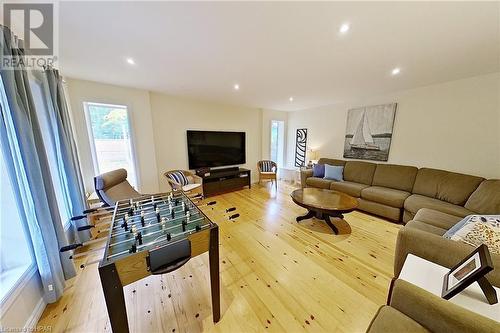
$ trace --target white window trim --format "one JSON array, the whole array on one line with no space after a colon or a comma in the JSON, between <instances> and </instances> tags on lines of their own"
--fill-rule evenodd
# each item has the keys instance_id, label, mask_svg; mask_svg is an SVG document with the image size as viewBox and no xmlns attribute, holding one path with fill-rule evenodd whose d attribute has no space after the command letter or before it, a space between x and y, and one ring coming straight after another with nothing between
<instances>
[{"instance_id":1,"label":"white window trim","mask_svg":"<svg viewBox=\"0 0 500 333\"><path fill-rule=\"evenodd\" d=\"M112 107L125 108L127 113L127 117L130 134L130 141L132 153L132 158L135 171L135 181L137 190L141 190L141 184L140 169L137 160L136 140L135 133L132 121L132 117L131 110L130 106L126 104L117 104L102 102L83 102L84 113L88 136L90 149L91 149L92 159L94 172L95 176L100 174L98 164L97 155L95 149L94 137L89 115L88 108L89 105L102 105L108 107Z\"/></svg>"}]
</instances>

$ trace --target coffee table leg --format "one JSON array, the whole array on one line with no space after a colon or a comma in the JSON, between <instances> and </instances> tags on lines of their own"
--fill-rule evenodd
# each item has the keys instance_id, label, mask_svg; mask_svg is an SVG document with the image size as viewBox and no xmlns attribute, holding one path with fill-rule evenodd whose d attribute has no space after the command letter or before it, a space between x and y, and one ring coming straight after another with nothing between
<instances>
[{"instance_id":1,"label":"coffee table leg","mask_svg":"<svg viewBox=\"0 0 500 333\"><path fill-rule=\"evenodd\" d=\"M328 215L324 214L323 217L324 220L327 224L333 231L336 234L338 234L338 230L335 225L331 222L330 217ZM342 216L338 218L344 218Z\"/></svg>"},{"instance_id":2,"label":"coffee table leg","mask_svg":"<svg viewBox=\"0 0 500 333\"><path fill-rule=\"evenodd\" d=\"M297 217L296 220L298 222L302 220L313 218L316 214L316 213L310 210L309 209L308 213L302 216Z\"/></svg>"}]
</instances>

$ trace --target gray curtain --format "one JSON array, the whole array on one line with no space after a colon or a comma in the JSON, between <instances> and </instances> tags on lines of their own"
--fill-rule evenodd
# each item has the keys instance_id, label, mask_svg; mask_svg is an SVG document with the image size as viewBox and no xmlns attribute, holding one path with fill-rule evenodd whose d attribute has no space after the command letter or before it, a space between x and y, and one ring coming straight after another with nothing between
<instances>
[{"instance_id":1,"label":"gray curtain","mask_svg":"<svg viewBox=\"0 0 500 333\"><path fill-rule=\"evenodd\" d=\"M65 279L75 276L75 270L72 262L67 258L67 254L61 255L58 248L68 244L59 213L56 197L50 174L49 165L45 152L42 135L37 118L26 70L19 61L12 67L4 67L4 59L13 58L19 60L24 56L22 46L7 27L0 26L0 43L1 53L0 72L2 91L0 134L1 148L16 195L16 201L19 209L22 213L24 223L29 232L37 265L42 281L45 300L50 303L55 301L62 295L65 284Z\"/></svg>"},{"instance_id":2,"label":"gray curtain","mask_svg":"<svg viewBox=\"0 0 500 333\"><path fill-rule=\"evenodd\" d=\"M50 122L50 126L54 140L52 141L54 145L53 149L56 153L60 180L64 185L66 193L65 198L59 198L65 200L67 207L70 207L70 215L73 216L81 215L86 208L86 200L84 186L75 142L67 103L66 101L62 79L56 69L48 68L43 71L33 71L32 74L40 83L44 96L46 107L45 111ZM80 225L88 224L86 220L79 220L71 224L71 229L68 235L73 243L76 241L81 242L90 239L90 231L83 231L77 232L76 228Z\"/></svg>"}]
</instances>

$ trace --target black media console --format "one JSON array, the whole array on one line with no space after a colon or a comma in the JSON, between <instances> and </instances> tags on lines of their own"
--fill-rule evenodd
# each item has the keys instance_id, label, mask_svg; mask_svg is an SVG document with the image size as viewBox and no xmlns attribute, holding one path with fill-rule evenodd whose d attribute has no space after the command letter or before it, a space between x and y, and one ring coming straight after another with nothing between
<instances>
[{"instance_id":1,"label":"black media console","mask_svg":"<svg viewBox=\"0 0 500 333\"><path fill-rule=\"evenodd\" d=\"M250 170L242 168L235 167L231 168L219 169L211 170L209 175L200 175L203 179L203 191L205 196L208 196L222 193L236 190L246 186L251 187L251 178Z\"/></svg>"}]
</instances>

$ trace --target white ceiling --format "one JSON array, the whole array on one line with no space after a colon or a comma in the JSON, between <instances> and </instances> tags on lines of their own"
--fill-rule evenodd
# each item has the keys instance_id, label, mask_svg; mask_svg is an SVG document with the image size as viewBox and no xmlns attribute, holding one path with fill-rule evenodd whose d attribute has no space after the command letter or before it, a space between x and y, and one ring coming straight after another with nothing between
<instances>
[{"instance_id":1,"label":"white ceiling","mask_svg":"<svg viewBox=\"0 0 500 333\"><path fill-rule=\"evenodd\" d=\"M233 104L282 110L297 110L488 73L500 71L499 2L476 3L458 2L415 3L403 2L317 2L313 3L299 2L250 3L234 2L203 3L127 2L61 2L60 7L60 69L66 76ZM338 29L346 21L352 27L346 35L339 36ZM389 72L395 67L401 67L401 74L394 77ZM126 57L132 57L137 64L133 66L126 63ZM238 82L241 88L237 93L231 87ZM291 95L295 101L288 102Z\"/></svg>"}]
</instances>

